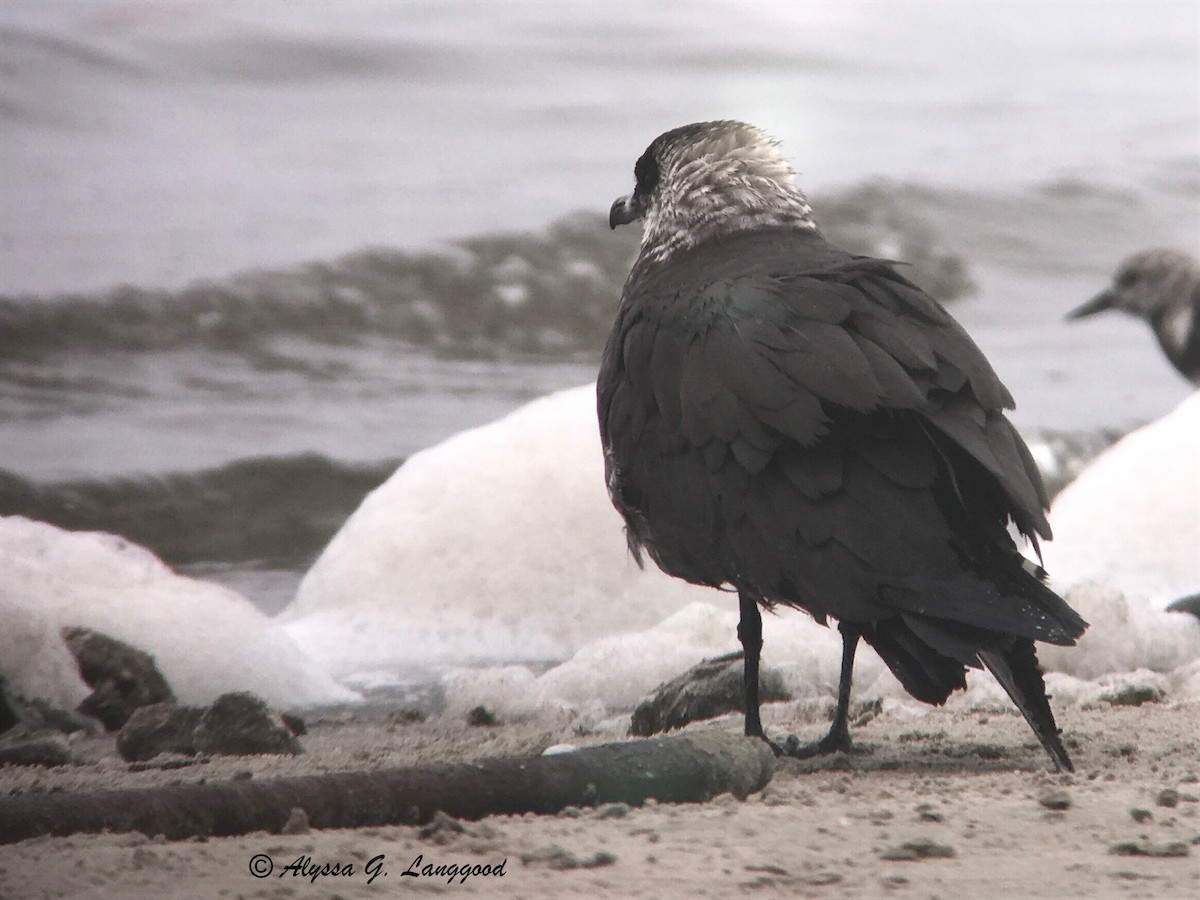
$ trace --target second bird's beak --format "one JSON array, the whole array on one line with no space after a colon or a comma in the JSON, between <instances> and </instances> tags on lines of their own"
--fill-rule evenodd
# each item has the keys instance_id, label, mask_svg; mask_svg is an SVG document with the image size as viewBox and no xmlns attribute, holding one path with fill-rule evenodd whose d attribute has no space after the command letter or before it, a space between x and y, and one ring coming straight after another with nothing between
<instances>
[{"instance_id":1,"label":"second bird's beak","mask_svg":"<svg viewBox=\"0 0 1200 900\"><path fill-rule=\"evenodd\" d=\"M1086 317L1113 308L1114 296L1110 290L1105 290L1090 300L1065 315L1067 320L1074 320Z\"/></svg>"},{"instance_id":2,"label":"second bird's beak","mask_svg":"<svg viewBox=\"0 0 1200 900\"><path fill-rule=\"evenodd\" d=\"M610 229L614 229L620 225L628 224L640 218L641 213L634 201L633 194L618 198L611 206L609 219Z\"/></svg>"}]
</instances>

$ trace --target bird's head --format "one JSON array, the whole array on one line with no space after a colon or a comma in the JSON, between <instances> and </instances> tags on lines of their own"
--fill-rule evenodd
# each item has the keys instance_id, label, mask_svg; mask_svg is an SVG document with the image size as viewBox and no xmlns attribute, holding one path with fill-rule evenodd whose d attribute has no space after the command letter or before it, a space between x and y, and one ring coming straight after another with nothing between
<instances>
[{"instance_id":1,"label":"bird's head","mask_svg":"<svg viewBox=\"0 0 1200 900\"><path fill-rule=\"evenodd\" d=\"M611 227L643 220L643 253L661 259L680 249L717 235L751 228L794 227L815 231L811 208L796 184L793 170L774 141L756 127L736 121L712 121L683 126L656 137L635 164L635 190L612 204L609 221Z\"/></svg>"},{"instance_id":2,"label":"bird's head","mask_svg":"<svg viewBox=\"0 0 1200 900\"><path fill-rule=\"evenodd\" d=\"M1176 308L1189 308L1200 302L1200 263L1186 253L1172 248L1156 248L1139 252L1125 259L1118 268L1109 287L1086 303L1068 313L1067 319L1079 319L1110 309L1116 309L1152 322Z\"/></svg>"}]
</instances>

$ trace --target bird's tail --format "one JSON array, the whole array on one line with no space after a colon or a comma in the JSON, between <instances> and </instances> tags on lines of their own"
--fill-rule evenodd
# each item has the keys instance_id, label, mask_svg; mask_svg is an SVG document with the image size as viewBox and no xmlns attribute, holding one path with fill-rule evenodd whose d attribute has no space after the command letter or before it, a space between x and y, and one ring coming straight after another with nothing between
<instances>
[{"instance_id":1,"label":"bird's tail","mask_svg":"<svg viewBox=\"0 0 1200 900\"><path fill-rule=\"evenodd\" d=\"M863 639L870 644L908 692L918 700L933 705L943 704L953 690L966 688L965 672L966 666L963 661L945 652L934 649L927 640L916 634L903 616L867 625L857 626Z\"/></svg>"},{"instance_id":2,"label":"bird's tail","mask_svg":"<svg viewBox=\"0 0 1200 900\"><path fill-rule=\"evenodd\" d=\"M1058 769L1073 771L1072 763L1062 743L1046 691L1033 640L1027 637L1008 635L942 620L931 620L919 615L905 614L862 629L862 635L875 649L911 695L924 702L940 706L954 689L965 688L965 670L983 665L990 670L1021 712Z\"/></svg>"},{"instance_id":3,"label":"bird's tail","mask_svg":"<svg viewBox=\"0 0 1200 900\"><path fill-rule=\"evenodd\" d=\"M1042 672L1039 666L1033 641L1027 638L1015 638L1011 648L1005 651L985 650L978 651L978 657L992 673L1016 705L1055 764L1057 769L1072 772L1074 768L1062 741L1049 701Z\"/></svg>"}]
</instances>

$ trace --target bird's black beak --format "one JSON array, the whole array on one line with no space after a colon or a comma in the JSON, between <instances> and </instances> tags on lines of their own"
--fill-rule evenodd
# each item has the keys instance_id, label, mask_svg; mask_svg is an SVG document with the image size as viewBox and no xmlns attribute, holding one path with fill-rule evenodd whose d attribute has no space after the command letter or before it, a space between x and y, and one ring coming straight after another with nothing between
<instances>
[{"instance_id":1,"label":"bird's black beak","mask_svg":"<svg viewBox=\"0 0 1200 900\"><path fill-rule=\"evenodd\" d=\"M610 229L614 229L620 225L628 224L640 218L641 214L632 194L618 198L611 206L609 219Z\"/></svg>"},{"instance_id":2,"label":"bird's black beak","mask_svg":"<svg viewBox=\"0 0 1200 900\"><path fill-rule=\"evenodd\" d=\"M1087 317L1112 308L1115 298L1110 290L1105 290L1093 298L1066 315L1066 320L1075 320Z\"/></svg>"}]
</instances>

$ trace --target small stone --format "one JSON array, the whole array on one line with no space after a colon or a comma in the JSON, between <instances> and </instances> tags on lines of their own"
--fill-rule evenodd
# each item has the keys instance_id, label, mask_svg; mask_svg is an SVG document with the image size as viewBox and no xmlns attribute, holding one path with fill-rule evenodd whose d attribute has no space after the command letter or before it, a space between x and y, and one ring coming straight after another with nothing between
<instances>
[{"instance_id":1,"label":"small stone","mask_svg":"<svg viewBox=\"0 0 1200 900\"><path fill-rule=\"evenodd\" d=\"M923 803L918 805L915 809L919 821L937 823L944 821L944 816L940 813L934 810L933 804Z\"/></svg>"},{"instance_id":2,"label":"small stone","mask_svg":"<svg viewBox=\"0 0 1200 900\"><path fill-rule=\"evenodd\" d=\"M1066 791L1058 790L1046 792L1039 797L1039 803L1044 807L1051 810L1065 810L1070 808L1072 804L1071 797Z\"/></svg>"},{"instance_id":3,"label":"small stone","mask_svg":"<svg viewBox=\"0 0 1200 900\"><path fill-rule=\"evenodd\" d=\"M280 833L288 835L307 834L311 832L311 827L309 818L305 810L299 807L293 807L286 822L281 829Z\"/></svg>"},{"instance_id":4,"label":"small stone","mask_svg":"<svg viewBox=\"0 0 1200 900\"><path fill-rule=\"evenodd\" d=\"M303 747L278 713L270 709L262 699L248 692L222 694L210 707L205 709L193 733L195 750L200 753L227 755L283 754L296 755L303 752Z\"/></svg>"},{"instance_id":5,"label":"small stone","mask_svg":"<svg viewBox=\"0 0 1200 900\"><path fill-rule=\"evenodd\" d=\"M1140 706L1146 703L1162 703L1165 698L1164 692L1159 688L1147 685L1127 685L1117 690L1101 696L1100 699L1114 706Z\"/></svg>"},{"instance_id":6,"label":"small stone","mask_svg":"<svg viewBox=\"0 0 1200 900\"><path fill-rule=\"evenodd\" d=\"M1130 812L1131 817L1138 823L1144 823L1150 821L1153 817L1150 810L1143 808L1132 808Z\"/></svg>"},{"instance_id":7,"label":"small stone","mask_svg":"<svg viewBox=\"0 0 1200 900\"><path fill-rule=\"evenodd\" d=\"M1176 841L1164 843L1157 843L1147 840L1138 840L1136 841L1121 841L1114 844L1110 849L1111 853L1122 856L1140 856L1161 858L1184 857L1189 855L1190 849L1186 843L1181 841Z\"/></svg>"},{"instance_id":8,"label":"small stone","mask_svg":"<svg viewBox=\"0 0 1200 900\"><path fill-rule=\"evenodd\" d=\"M1175 808L1178 804L1180 800L1180 792L1172 788L1165 788L1160 791L1156 798L1156 804L1161 807L1171 808Z\"/></svg>"},{"instance_id":9,"label":"small stone","mask_svg":"<svg viewBox=\"0 0 1200 900\"><path fill-rule=\"evenodd\" d=\"M912 861L935 858L953 858L956 854L955 850L950 846L938 843L926 838L922 838L903 843L898 847L885 851L880 858L884 860L899 861Z\"/></svg>"},{"instance_id":10,"label":"small stone","mask_svg":"<svg viewBox=\"0 0 1200 900\"><path fill-rule=\"evenodd\" d=\"M194 756L196 752L194 732L203 715L203 709L168 703L157 703L142 706L134 710L120 730L117 737L117 748L122 757L129 761L145 761L164 753Z\"/></svg>"},{"instance_id":11,"label":"small stone","mask_svg":"<svg viewBox=\"0 0 1200 900\"><path fill-rule=\"evenodd\" d=\"M783 877L787 877L789 874L787 870L777 865L768 863L752 865L743 866L745 871L753 873L759 873Z\"/></svg>"},{"instance_id":12,"label":"small stone","mask_svg":"<svg viewBox=\"0 0 1200 900\"><path fill-rule=\"evenodd\" d=\"M481 727L489 727L498 725L499 721L495 714L485 706L479 705L470 710L467 715L467 723L472 726Z\"/></svg>"},{"instance_id":13,"label":"small stone","mask_svg":"<svg viewBox=\"0 0 1200 900\"><path fill-rule=\"evenodd\" d=\"M843 879L843 875L833 872L821 872L810 876L806 876L799 879L803 884L820 887L840 883Z\"/></svg>"},{"instance_id":14,"label":"small stone","mask_svg":"<svg viewBox=\"0 0 1200 900\"><path fill-rule=\"evenodd\" d=\"M610 852L604 851L598 851L591 857L583 860L579 863L581 868L597 868L613 864L617 861L617 857Z\"/></svg>"},{"instance_id":15,"label":"small stone","mask_svg":"<svg viewBox=\"0 0 1200 900\"><path fill-rule=\"evenodd\" d=\"M100 727L98 722L90 716L57 707L42 698L26 698L13 692L4 677L0 674L0 733L23 733L30 734L45 730L60 731L68 734L81 731L91 734L98 733Z\"/></svg>"},{"instance_id":16,"label":"small stone","mask_svg":"<svg viewBox=\"0 0 1200 900\"><path fill-rule=\"evenodd\" d=\"M165 702L174 703L175 698L166 680L158 669L153 656L137 648L102 633L85 628L69 626L61 630L63 641L76 659L82 678L94 691L77 707L80 712L98 719L110 731L118 731L139 707Z\"/></svg>"},{"instance_id":17,"label":"small stone","mask_svg":"<svg viewBox=\"0 0 1200 900\"><path fill-rule=\"evenodd\" d=\"M597 868L615 863L617 859L614 854L604 851L598 851L590 857L581 858L557 845L552 845L521 855L523 865L545 865L552 870L564 870Z\"/></svg>"}]
</instances>

